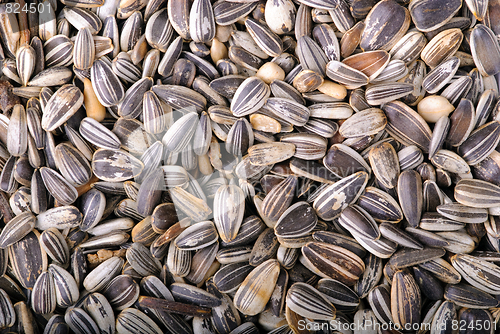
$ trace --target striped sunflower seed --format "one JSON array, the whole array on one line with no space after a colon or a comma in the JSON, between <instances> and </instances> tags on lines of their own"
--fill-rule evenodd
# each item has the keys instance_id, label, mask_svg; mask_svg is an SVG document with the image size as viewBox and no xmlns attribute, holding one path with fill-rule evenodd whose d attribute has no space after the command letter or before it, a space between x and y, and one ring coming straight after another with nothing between
<instances>
[{"instance_id":1,"label":"striped sunflower seed","mask_svg":"<svg viewBox=\"0 0 500 334\"><path fill-rule=\"evenodd\" d=\"M280 271L278 260L271 259L264 262L251 271L238 289L234 297L234 304L237 309L244 314L253 315L260 313L264 309L272 294Z\"/></svg>"},{"instance_id":2,"label":"striped sunflower seed","mask_svg":"<svg viewBox=\"0 0 500 334\"><path fill-rule=\"evenodd\" d=\"M387 125L385 130L400 142L406 145L414 145L421 149L425 153L427 153L432 135L432 133L428 125L425 121L419 114L402 102L396 101L386 103L382 108L386 114L387 120Z\"/></svg>"},{"instance_id":3,"label":"striped sunflower seed","mask_svg":"<svg viewBox=\"0 0 500 334\"><path fill-rule=\"evenodd\" d=\"M228 26L236 22L250 13L255 9L256 5L255 3L247 3L225 2L218 2L214 4L213 9L215 23L220 26Z\"/></svg>"},{"instance_id":4,"label":"striped sunflower seed","mask_svg":"<svg viewBox=\"0 0 500 334\"><path fill-rule=\"evenodd\" d=\"M48 269L50 274L53 276L55 287L56 300L57 306L65 308L75 304L78 299L79 295L78 287L74 278L70 273L61 267L55 264L50 264Z\"/></svg>"},{"instance_id":5,"label":"striped sunflower seed","mask_svg":"<svg viewBox=\"0 0 500 334\"><path fill-rule=\"evenodd\" d=\"M245 25L248 31L258 46L267 54L272 57L279 56L283 51L283 44L281 40L278 35L271 31L267 25L264 25L255 20L251 18L245 19Z\"/></svg>"},{"instance_id":6,"label":"striped sunflower seed","mask_svg":"<svg viewBox=\"0 0 500 334\"><path fill-rule=\"evenodd\" d=\"M185 250L197 250L204 247L208 246L216 242L218 237L216 228L214 224L210 221L205 221L191 226L184 230L175 240L175 245L179 248Z\"/></svg>"},{"instance_id":7,"label":"striped sunflower seed","mask_svg":"<svg viewBox=\"0 0 500 334\"><path fill-rule=\"evenodd\" d=\"M91 80L93 89L99 101L104 107L109 107L116 105L124 99L125 92L122 84L112 69L111 64L102 58L95 60L91 68Z\"/></svg>"},{"instance_id":8,"label":"striped sunflower seed","mask_svg":"<svg viewBox=\"0 0 500 334\"><path fill-rule=\"evenodd\" d=\"M212 211L204 200L197 197L189 193L185 190L179 187L175 187L170 190L170 194L177 210L178 209L185 213L188 217L195 221L201 221L206 220Z\"/></svg>"},{"instance_id":9,"label":"striped sunflower seed","mask_svg":"<svg viewBox=\"0 0 500 334\"><path fill-rule=\"evenodd\" d=\"M409 64L419 56L422 50L426 46L427 41L423 33L416 31L409 31L392 47L390 51L391 59L396 60L401 60L408 64Z\"/></svg>"},{"instance_id":10,"label":"striped sunflower seed","mask_svg":"<svg viewBox=\"0 0 500 334\"><path fill-rule=\"evenodd\" d=\"M478 309L485 309L498 306L498 300L491 295L470 285L464 283L460 283L455 285L447 285L444 292L444 299L451 301L458 306Z\"/></svg>"},{"instance_id":11,"label":"striped sunflower seed","mask_svg":"<svg viewBox=\"0 0 500 334\"><path fill-rule=\"evenodd\" d=\"M325 154L327 145L325 139L317 135L304 133L305 134L289 134L282 137L281 140L282 142L286 142L294 144L295 148L295 152L294 157L301 159L308 160L314 160L323 158Z\"/></svg>"},{"instance_id":12,"label":"striped sunflower seed","mask_svg":"<svg viewBox=\"0 0 500 334\"><path fill-rule=\"evenodd\" d=\"M274 143L265 143L257 144L251 147L248 151L249 160L251 164L258 166L266 166L274 164L288 159L294 155L295 151L295 145L290 143L276 142Z\"/></svg>"},{"instance_id":13,"label":"striped sunflower seed","mask_svg":"<svg viewBox=\"0 0 500 334\"><path fill-rule=\"evenodd\" d=\"M154 258L146 247L142 244L135 242L131 246L128 250L127 248L126 257L128 261L136 272L143 276L158 274L161 268L161 265L158 259Z\"/></svg>"},{"instance_id":14,"label":"striped sunflower seed","mask_svg":"<svg viewBox=\"0 0 500 334\"><path fill-rule=\"evenodd\" d=\"M476 165L487 157L494 149L500 140L500 123L497 121L493 121L482 126L473 131L469 136L458 148L458 152L469 165Z\"/></svg>"},{"instance_id":15,"label":"striped sunflower seed","mask_svg":"<svg viewBox=\"0 0 500 334\"><path fill-rule=\"evenodd\" d=\"M361 235L369 239L376 239L380 238L380 231L377 225L372 217L365 210L360 207L356 206L347 206L342 212L338 220L338 222L343 228L347 230L353 235Z\"/></svg>"},{"instance_id":16,"label":"striped sunflower seed","mask_svg":"<svg viewBox=\"0 0 500 334\"><path fill-rule=\"evenodd\" d=\"M254 244L249 257L249 261L250 265L256 266L262 263L267 260L272 258L276 255L279 245L277 236L274 234L274 230L270 228L266 228L257 239ZM238 255L237 253L234 255Z\"/></svg>"},{"instance_id":17,"label":"striped sunflower seed","mask_svg":"<svg viewBox=\"0 0 500 334\"><path fill-rule=\"evenodd\" d=\"M77 307L73 307L64 315L64 320L72 330L76 333L99 333L99 328L95 322L90 315L81 308Z\"/></svg>"},{"instance_id":18,"label":"striped sunflower seed","mask_svg":"<svg viewBox=\"0 0 500 334\"><path fill-rule=\"evenodd\" d=\"M227 186L220 186L214 198L214 222L217 229L222 240L226 242L229 242L236 238L236 236L243 220L244 210L244 195L242 189L233 185Z\"/></svg>"},{"instance_id":19,"label":"striped sunflower seed","mask_svg":"<svg viewBox=\"0 0 500 334\"><path fill-rule=\"evenodd\" d=\"M22 85L25 86L29 80L35 68L35 61L36 55L35 51L31 46L27 45L23 45L18 48L16 58L16 65Z\"/></svg>"},{"instance_id":20,"label":"striped sunflower seed","mask_svg":"<svg viewBox=\"0 0 500 334\"><path fill-rule=\"evenodd\" d=\"M480 223L485 222L488 218L488 213L486 209L470 207L459 203L448 203L437 206L437 212L446 217L455 221L466 223Z\"/></svg>"},{"instance_id":21,"label":"striped sunflower seed","mask_svg":"<svg viewBox=\"0 0 500 334\"><path fill-rule=\"evenodd\" d=\"M112 308L120 311L129 307L133 305L139 296L140 291L139 284L136 283L131 276L127 275L119 275L114 277L102 291L102 293L106 298Z\"/></svg>"},{"instance_id":22,"label":"striped sunflower seed","mask_svg":"<svg viewBox=\"0 0 500 334\"><path fill-rule=\"evenodd\" d=\"M98 291L105 287L121 270L124 263L123 259L119 257L111 257L97 266L97 267L87 274L83 282L83 285L87 291L91 292Z\"/></svg>"},{"instance_id":23,"label":"striped sunflower seed","mask_svg":"<svg viewBox=\"0 0 500 334\"><path fill-rule=\"evenodd\" d=\"M358 54L353 55L343 60L342 62L347 65L353 68L362 72L368 77L370 81L374 80L385 68L389 63L390 57L387 52L382 50L376 51L369 51Z\"/></svg>"},{"instance_id":24,"label":"striped sunflower seed","mask_svg":"<svg viewBox=\"0 0 500 334\"><path fill-rule=\"evenodd\" d=\"M91 317L95 322L98 327L103 333L110 334L115 332L115 319L113 311L111 306L106 297L99 293L92 293L86 297L83 305L85 310Z\"/></svg>"},{"instance_id":25,"label":"striped sunflower seed","mask_svg":"<svg viewBox=\"0 0 500 334\"><path fill-rule=\"evenodd\" d=\"M292 285L288 290L286 297L286 302L288 307L299 315L312 319L321 320L333 320L336 315L336 309L328 299L319 291L307 284L298 282Z\"/></svg>"},{"instance_id":26,"label":"striped sunflower seed","mask_svg":"<svg viewBox=\"0 0 500 334\"><path fill-rule=\"evenodd\" d=\"M444 4L435 0L419 0L408 7L413 21L418 30L425 32L429 32L445 25L458 11L462 5L460 1L451 1L450 3Z\"/></svg>"},{"instance_id":27,"label":"striped sunflower seed","mask_svg":"<svg viewBox=\"0 0 500 334\"><path fill-rule=\"evenodd\" d=\"M175 243L170 243L167 255L167 264L169 269L172 273L180 277L184 277L189 274L191 265L192 259L191 253L189 251L183 250L175 246Z\"/></svg>"},{"instance_id":28,"label":"striped sunflower seed","mask_svg":"<svg viewBox=\"0 0 500 334\"><path fill-rule=\"evenodd\" d=\"M330 79L343 85L349 89L353 89L358 88L367 84L369 80L368 76L361 71L350 66L342 62L335 60L331 60L327 65L326 70L326 74Z\"/></svg>"},{"instance_id":29,"label":"striped sunflower seed","mask_svg":"<svg viewBox=\"0 0 500 334\"><path fill-rule=\"evenodd\" d=\"M357 308L359 304L360 300L359 296L350 288L344 284L336 280L331 279L327 278L322 278L318 283L317 288L319 292L323 293L326 298L334 305L337 311L346 312L351 312Z\"/></svg>"},{"instance_id":30,"label":"striped sunflower seed","mask_svg":"<svg viewBox=\"0 0 500 334\"><path fill-rule=\"evenodd\" d=\"M119 313L116 318L116 331L120 333L128 334L137 333L137 329L140 328L142 333L147 334L159 334L163 332L154 321L144 313L134 308L126 308Z\"/></svg>"},{"instance_id":31,"label":"striped sunflower seed","mask_svg":"<svg viewBox=\"0 0 500 334\"><path fill-rule=\"evenodd\" d=\"M366 89L365 96L367 102L371 105L379 105L394 101L398 99L406 96L414 91L414 87L412 84L402 83L379 83L372 86Z\"/></svg>"},{"instance_id":32,"label":"striped sunflower seed","mask_svg":"<svg viewBox=\"0 0 500 334\"><path fill-rule=\"evenodd\" d=\"M235 116L241 117L253 113L263 106L270 94L270 89L259 77L250 77L243 82L237 89L231 103L231 110Z\"/></svg>"},{"instance_id":33,"label":"striped sunflower seed","mask_svg":"<svg viewBox=\"0 0 500 334\"><path fill-rule=\"evenodd\" d=\"M62 205L69 205L76 201L78 194L76 188L72 185L60 174L54 170L50 168L46 167L42 167L40 170L44 185L51 195Z\"/></svg>"},{"instance_id":34,"label":"striped sunflower seed","mask_svg":"<svg viewBox=\"0 0 500 334\"><path fill-rule=\"evenodd\" d=\"M498 277L499 267L494 264L467 254L456 254L451 259L451 263L453 266L468 283L482 291L492 294L497 294L498 289Z\"/></svg>"},{"instance_id":35,"label":"striped sunflower seed","mask_svg":"<svg viewBox=\"0 0 500 334\"><path fill-rule=\"evenodd\" d=\"M124 181L137 176L142 172L143 166L142 162L128 153L120 150L98 149L94 154L92 160L92 169L98 178L105 181L114 182Z\"/></svg>"},{"instance_id":36,"label":"striped sunflower seed","mask_svg":"<svg viewBox=\"0 0 500 334\"><path fill-rule=\"evenodd\" d=\"M409 324L419 323L421 316L420 310L421 304L421 295L420 290L413 277L409 274L403 271L399 271L394 274L391 289L391 311L394 321L401 326ZM409 293L413 298L405 298Z\"/></svg>"},{"instance_id":37,"label":"striped sunflower seed","mask_svg":"<svg viewBox=\"0 0 500 334\"><path fill-rule=\"evenodd\" d=\"M460 63L458 57L451 57L451 58L441 63L437 66L425 76L423 81L422 86L428 93L433 94L438 92L442 88L450 81L457 71Z\"/></svg>"},{"instance_id":38,"label":"striped sunflower seed","mask_svg":"<svg viewBox=\"0 0 500 334\"><path fill-rule=\"evenodd\" d=\"M312 231L316 225L317 221L317 217L312 208L307 202L298 202L287 209L280 217L274 228L277 237L296 236L300 236L305 235Z\"/></svg>"},{"instance_id":39,"label":"striped sunflower seed","mask_svg":"<svg viewBox=\"0 0 500 334\"><path fill-rule=\"evenodd\" d=\"M83 95L78 87L68 84L69 85L64 85L56 91L48 101L43 111L42 121L41 124L43 129L47 131L52 131L66 122L72 116L76 113L83 103Z\"/></svg>"},{"instance_id":40,"label":"striped sunflower seed","mask_svg":"<svg viewBox=\"0 0 500 334\"><path fill-rule=\"evenodd\" d=\"M361 171L350 175L324 189L314 201L313 206L319 218L329 221L334 219L340 215L343 209L358 199L365 187L368 181L368 173Z\"/></svg>"},{"instance_id":41,"label":"striped sunflower seed","mask_svg":"<svg viewBox=\"0 0 500 334\"><path fill-rule=\"evenodd\" d=\"M74 46L73 59L73 63L76 68L82 70L86 70L91 68L94 61L96 51L94 42L91 31L86 27L85 27L78 31L75 42Z\"/></svg>"},{"instance_id":42,"label":"striped sunflower seed","mask_svg":"<svg viewBox=\"0 0 500 334\"><path fill-rule=\"evenodd\" d=\"M170 42L173 35L173 29L168 16L168 12L166 8L164 8L155 12L150 18L147 22L145 30L146 41L147 40L149 44L161 51L166 52L168 48Z\"/></svg>"},{"instance_id":43,"label":"striped sunflower seed","mask_svg":"<svg viewBox=\"0 0 500 334\"><path fill-rule=\"evenodd\" d=\"M153 80L148 77L144 77L136 82L126 91L122 101L118 106L118 115L123 117L127 119L133 119L138 117L142 113L143 109L143 98L144 94L150 90L153 84Z\"/></svg>"},{"instance_id":44,"label":"striped sunflower seed","mask_svg":"<svg viewBox=\"0 0 500 334\"><path fill-rule=\"evenodd\" d=\"M52 208L45 211L36 216L36 220L37 219L35 227L40 230L45 230L54 227L58 229L62 230L66 228L72 228L77 226L81 223L82 215L80 211L74 206L59 206L61 207Z\"/></svg>"},{"instance_id":45,"label":"striped sunflower seed","mask_svg":"<svg viewBox=\"0 0 500 334\"><path fill-rule=\"evenodd\" d=\"M387 193L375 187L366 187L364 193L359 198L357 204L359 206L365 210L378 222L386 222L397 223L403 219L403 212L402 212L398 202L394 200L394 198Z\"/></svg>"},{"instance_id":46,"label":"striped sunflower seed","mask_svg":"<svg viewBox=\"0 0 500 334\"><path fill-rule=\"evenodd\" d=\"M421 54L421 58L426 64L432 68L434 68L455 53L459 46L463 38L463 34L461 30L456 28L454 29L448 29L441 32L431 39L423 49Z\"/></svg>"},{"instance_id":47,"label":"striped sunflower seed","mask_svg":"<svg viewBox=\"0 0 500 334\"><path fill-rule=\"evenodd\" d=\"M500 70L497 65L500 54L500 48L494 39L494 32L487 26L482 24L478 24L473 29L470 36L470 44L471 52L475 64L482 75L487 76L493 75L499 72Z\"/></svg>"},{"instance_id":48,"label":"striped sunflower seed","mask_svg":"<svg viewBox=\"0 0 500 334\"><path fill-rule=\"evenodd\" d=\"M335 279L349 286L354 284L365 269L365 266L362 260L355 254L344 248L324 243L315 242L311 242L302 247L302 253L305 258L315 270L319 274L323 277Z\"/></svg>"},{"instance_id":49,"label":"striped sunflower seed","mask_svg":"<svg viewBox=\"0 0 500 334\"><path fill-rule=\"evenodd\" d=\"M377 108L370 108L359 112L350 117L344 122L342 124L339 129L339 134L346 138L350 138L371 135L377 134L384 129L387 123L387 120L382 110Z\"/></svg>"},{"instance_id":50,"label":"striped sunflower seed","mask_svg":"<svg viewBox=\"0 0 500 334\"><path fill-rule=\"evenodd\" d=\"M58 229L54 228L49 228L41 233L40 238L40 243L42 247L50 258L57 263L63 265L69 263L70 257L69 249L66 241L63 235Z\"/></svg>"},{"instance_id":51,"label":"striped sunflower seed","mask_svg":"<svg viewBox=\"0 0 500 334\"><path fill-rule=\"evenodd\" d=\"M229 264L221 268L215 273L214 278L214 283L221 292L226 293L236 291L248 274L252 271L254 267L245 262L239 262L235 263Z\"/></svg>"},{"instance_id":52,"label":"striped sunflower seed","mask_svg":"<svg viewBox=\"0 0 500 334\"><path fill-rule=\"evenodd\" d=\"M462 179L456 184L454 196L456 200L461 204L477 208L491 208L499 205L498 201L499 197L498 192L500 188L493 184L485 181L473 179Z\"/></svg>"},{"instance_id":53,"label":"striped sunflower seed","mask_svg":"<svg viewBox=\"0 0 500 334\"><path fill-rule=\"evenodd\" d=\"M439 150L432 156L431 161L435 166L440 168L449 172L460 174L470 174L470 168L466 161L457 154L452 151L442 149Z\"/></svg>"},{"instance_id":54,"label":"striped sunflower seed","mask_svg":"<svg viewBox=\"0 0 500 334\"><path fill-rule=\"evenodd\" d=\"M17 157L22 155L26 152L28 145L28 131L27 114L24 107L20 104L16 104L13 108L12 113L7 130L7 149L10 154Z\"/></svg>"},{"instance_id":55,"label":"striped sunflower seed","mask_svg":"<svg viewBox=\"0 0 500 334\"><path fill-rule=\"evenodd\" d=\"M38 314L49 314L54 312L57 306L56 301L56 295L54 279L51 273L45 270L38 278L33 288L33 293L31 301L31 306L34 312Z\"/></svg>"},{"instance_id":56,"label":"striped sunflower seed","mask_svg":"<svg viewBox=\"0 0 500 334\"><path fill-rule=\"evenodd\" d=\"M366 17L365 28L361 39L360 46L365 51L381 49L388 50L405 34L408 29L410 22L410 14L407 9L392 1L384 1L375 5ZM381 22L390 22L390 24L384 25L381 26Z\"/></svg>"},{"instance_id":57,"label":"striped sunflower seed","mask_svg":"<svg viewBox=\"0 0 500 334\"><path fill-rule=\"evenodd\" d=\"M348 146L341 144L335 144L331 146L326 155L323 159L323 164L333 173L339 177L345 177L351 175L356 172L363 171L367 173L371 173L371 169L369 165L358 152Z\"/></svg>"},{"instance_id":58,"label":"striped sunflower seed","mask_svg":"<svg viewBox=\"0 0 500 334\"><path fill-rule=\"evenodd\" d=\"M408 170L401 173L398 180L397 188L400 205L405 217L410 225L413 227L417 227L421 217L423 206L422 179L416 171Z\"/></svg>"},{"instance_id":59,"label":"striped sunflower seed","mask_svg":"<svg viewBox=\"0 0 500 334\"><path fill-rule=\"evenodd\" d=\"M56 163L62 175L75 186L81 186L85 184L90 180L92 173L89 161L86 158L80 151L71 145L62 143L58 145L57 144L55 152Z\"/></svg>"}]
</instances>

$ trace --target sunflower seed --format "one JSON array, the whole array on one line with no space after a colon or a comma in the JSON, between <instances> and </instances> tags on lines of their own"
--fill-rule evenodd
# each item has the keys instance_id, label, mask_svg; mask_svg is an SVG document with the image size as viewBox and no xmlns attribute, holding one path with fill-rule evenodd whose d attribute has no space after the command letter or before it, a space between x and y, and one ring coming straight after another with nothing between
<instances>
[{"instance_id":1,"label":"sunflower seed","mask_svg":"<svg viewBox=\"0 0 500 334\"><path fill-rule=\"evenodd\" d=\"M451 258L451 262L454 268L461 274L463 278L473 286L484 292L495 294L498 289L497 283L498 285L497 273L499 268L496 265L466 254L457 254ZM481 275L477 274L481 271Z\"/></svg>"},{"instance_id":2,"label":"sunflower seed","mask_svg":"<svg viewBox=\"0 0 500 334\"><path fill-rule=\"evenodd\" d=\"M422 51L421 56L422 60L429 66L433 69L456 52L463 38L462 30L454 28L456 29L448 29L441 32L434 37L429 42Z\"/></svg>"},{"instance_id":3,"label":"sunflower seed","mask_svg":"<svg viewBox=\"0 0 500 334\"><path fill-rule=\"evenodd\" d=\"M366 25L361 39L360 46L365 51L380 49L389 50L406 32L409 26L410 20L410 16L408 11L396 3L391 1L385 1L374 6L366 18ZM385 22L389 19L391 24L380 26L380 22Z\"/></svg>"},{"instance_id":4,"label":"sunflower seed","mask_svg":"<svg viewBox=\"0 0 500 334\"><path fill-rule=\"evenodd\" d=\"M497 202L499 187L486 181L470 179L470 180L465 179L461 179L457 184L455 188L455 199L460 203L469 206L477 208L488 208L498 206Z\"/></svg>"},{"instance_id":5,"label":"sunflower seed","mask_svg":"<svg viewBox=\"0 0 500 334\"><path fill-rule=\"evenodd\" d=\"M69 263L70 257L69 249L65 239L63 235L55 228L50 228L41 233L40 239L40 243L42 247L52 260L59 264L64 265Z\"/></svg>"},{"instance_id":6,"label":"sunflower seed","mask_svg":"<svg viewBox=\"0 0 500 334\"><path fill-rule=\"evenodd\" d=\"M357 200L357 199L361 194L365 187L368 180L368 173L361 171L350 175L324 189L314 201L313 206L319 218L326 220L332 220L340 215L342 210L349 205Z\"/></svg>"},{"instance_id":7,"label":"sunflower seed","mask_svg":"<svg viewBox=\"0 0 500 334\"><path fill-rule=\"evenodd\" d=\"M256 43L264 52L270 56L275 57L280 55L283 51L283 44L281 40L278 35L271 31L267 25L264 25L255 20L251 18L245 19L245 25L248 31L253 38Z\"/></svg>"},{"instance_id":8,"label":"sunflower seed","mask_svg":"<svg viewBox=\"0 0 500 334\"><path fill-rule=\"evenodd\" d=\"M55 155L56 163L62 175L75 186L81 186L87 183L91 177L91 171L90 164L83 154L74 147L67 144L60 144L56 146Z\"/></svg>"},{"instance_id":9,"label":"sunflower seed","mask_svg":"<svg viewBox=\"0 0 500 334\"><path fill-rule=\"evenodd\" d=\"M456 57L452 57L447 60L442 62L438 65L423 78L422 86L428 93L433 94L438 92L442 88L450 81L457 71L459 66L459 59Z\"/></svg>"},{"instance_id":10,"label":"sunflower seed","mask_svg":"<svg viewBox=\"0 0 500 334\"><path fill-rule=\"evenodd\" d=\"M44 184L46 188L53 197L62 205L69 205L73 203L77 199L78 195L77 190L65 179L58 173L54 170L50 168L46 167L42 167L40 171Z\"/></svg>"},{"instance_id":11,"label":"sunflower seed","mask_svg":"<svg viewBox=\"0 0 500 334\"><path fill-rule=\"evenodd\" d=\"M372 86L366 89L365 96L367 102L371 105L379 105L391 102L403 97L411 93L414 89L413 85L405 83L379 83Z\"/></svg>"},{"instance_id":12,"label":"sunflower seed","mask_svg":"<svg viewBox=\"0 0 500 334\"><path fill-rule=\"evenodd\" d=\"M421 149L425 153L427 153L432 135L431 130L422 117L404 103L397 101L386 103L382 108L386 114L387 122L386 131L402 143L406 145L414 145Z\"/></svg>"},{"instance_id":13,"label":"sunflower seed","mask_svg":"<svg viewBox=\"0 0 500 334\"><path fill-rule=\"evenodd\" d=\"M465 160L470 165L475 165L487 157L494 149L500 140L500 136L497 131L500 131L499 123L497 121L493 121L482 126L472 132L469 136L458 148L458 152Z\"/></svg>"},{"instance_id":14,"label":"sunflower seed","mask_svg":"<svg viewBox=\"0 0 500 334\"><path fill-rule=\"evenodd\" d=\"M367 84L369 80L368 76L361 71L350 66L342 62L336 60L332 60L327 64L326 71L326 75L334 81L344 85L349 89L355 89Z\"/></svg>"},{"instance_id":15,"label":"sunflower seed","mask_svg":"<svg viewBox=\"0 0 500 334\"><path fill-rule=\"evenodd\" d=\"M42 128L47 131L52 131L54 130L68 120L79 109L83 102L83 95L77 87L72 85L64 85L54 93L45 106L42 118Z\"/></svg>"},{"instance_id":16,"label":"sunflower seed","mask_svg":"<svg viewBox=\"0 0 500 334\"><path fill-rule=\"evenodd\" d=\"M400 174L397 187L400 204L405 217L410 225L414 227L418 226L422 212L423 205L422 182L420 175L416 172L408 169ZM409 188L409 192L405 191Z\"/></svg>"},{"instance_id":17,"label":"sunflower seed","mask_svg":"<svg viewBox=\"0 0 500 334\"><path fill-rule=\"evenodd\" d=\"M335 308L322 293L310 286L304 283L295 283L288 290L286 298L287 305L295 312L300 315L311 319L322 320L332 320L335 318L336 312Z\"/></svg>"},{"instance_id":18,"label":"sunflower seed","mask_svg":"<svg viewBox=\"0 0 500 334\"><path fill-rule=\"evenodd\" d=\"M264 262L251 271L238 289L234 297L234 304L237 309L244 314L251 315L260 313L264 308L270 298L279 275L279 263L275 260L271 259Z\"/></svg>"},{"instance_id":19,"label":"sunflower seed","mask_svg":"<svg viewBox=\"0 0 500 334\"><path fill-rule=\"evenodd\" d=\"M105 287L120 271L124 263L123 259L119 257L111 257L99 265L93 270L88 274L83 282L83 286L90 292L98 291Z\"/></svg>"},{"instance_id":20,"label":"sunflower seed","mask_svg":"<svg viewBox=\"0 0 500 334\"><path fill-rule=\"evenodd\" d=\"M451 301L457 305L476 309L484 309L497 306L498 302L493 296L469 285L464 283L460 283L456 285L447 285L445 289L444 295L445 299Z\"/></svg>"},{"instance_id":21,"label":"sunflower seed","mask_svg":"<svg viewBox=\"0 0 500 334\"><path fill-rule=\"evenodd\" d=\"M270 90L268 86L260 79L256 77L250 77L243 82L239 86L234 95L233 101L231 103L231 110L235 116L239 117L250 114L256 111L263 106L270 94Z\"/></svg>"},{"instance_id":22,"label":"sunflower seed","mask_svg":"<svg viewBox=\"0 0 500 334\"><path fill-rule=\"evenodd\" d=\"M139 176L143 169L143 164L141 161L125 151L105 149L99 149L94 154L92 160L92 169L94 173L99 179L110 182L119 182Z\"/></svg>"},{"instance_id":23,"label":"sunflower seed","mask_svg":"<svg viewBox=\"0 0 500 334\"><path fill-rule=\"evenodd\" d=\"M409 274L403 271L399 271L394 274L392 282L391 293L391 308L392 316L395 322L396 323L402 326L409 324L419 323L421 316L420 312L421 298L420 290L413 277ZM411 293L412 297L411 299L405 298L403 297Z\"/></svg>"},{"instance_id":24,"label":"sunflower seed","mask_svg":"<svg viewBox=\"0 0 500 334\"><path fill-rule=\"evenodd\" d=\"M139 327L143 333L152 334L159 334L163 332L154 321L144 313L136 309L132 308L126 308L119 313L116 318L116 331L122 333L136 333Z\"/></svg>"},{"instance_id":25,"label":"sunflower seed","mask_svg":"<svg viewBox=\"0 0 500 334\"><path fill-rule=\"evenodd\" d=\"M339 130L339 134L346 138L358 137L363 136L369 135L373 135L383 130L387 124L387 120L384 114L381 109L375 108L371 108L359 112L350 117L340 126Z\"/></svg>"},{"instance_id":26,"label":"sunflower seed","mask_svg":"<svg viewBox=\"0 0 500 334\"><path fill-rule=\"evenodd\" d=\"M498 60L500 56L500 48L495 40L493 31L487 26L478 23L471 32L470 39L471 52L475 64L482 75L487 76L494 75L500 71L500 68L497 67Z\"/></svg>"},{"instance_id":27,"label":"sunflower seed","mask_svg":"<svg viewBox=\"0 0 500 334\"><path fill-rule=\"evenodd\" d=\"M311 242L302 247L302 253L305 258L310 264L322 277L336 279L347 285L352 285L359 277L365 268L363 261L356 255L346 249L336 246L323 243Z\"/></svg>"},{"instance_id":28,"label":"sunflower seed","mask_svg":"<svg viewBox=\"0 0 500 334\"><path fill-rule=\"evenodd\" d=\"M233 2L216 2L213 7L213 14L215 19L215 23L220 26L227 26L233 24L253 11L256 5L254 2L243 3Z\"/></svg>"},{"instance_id":29,"label":"sunflower seed","mask_svg":"<svg viewBox=\"0 0 500 334\"><path fill-rule=\"evenodd\" d=\"M98 293L91 293L85 300L83 305L85 310L91 317L95 322L98 327L103 333L110 334L115 332L115 318L111 306L106 298L102 294Z\"/></svg>"},{"instance_id":30,"label":"sunflower seed","mask_svg":"<svg viewBox=\"0 0 500 334\"><path fill-rule=\"evenodd\" d=\"M91 71L92 84L97 97L100 103L104 106L110 107L111 106L116 105L123 100L125 93L121 83L113 72L110 65L105 60L97 59L92 66Z\"/></svg>"},{"instance_id":31,"label":"sunflower seed","mask_svg":"<svg viewBox=\"0 0 500 334\"><path fill-rule=\"evenodd\" d=\"M50 264L48 269L50 274L53 276L55 287L56 302L58 307L68 307L76 303L78 299L79 295L78 291L78 287L75 280L71 274L60 266L54 264Z\"/></svg>"},{"instance_id":32,"label":"sunflower seed","mask_svg":"<svg viewBox=\"0 0 500 334\"><path fill-rule=\"evenodd\" d=\"M56 298L55 285L53 277L50 272L44 271L38 278L33 289L33 295L31 301L31 306L34 312L38 314L48 314L54 312L56 308Z\"/></svg>"},{"instance_id":33,"label":"sunflower seed","mask_svg":"<svg viewBox=\"0 0 500 334\"><path fill-rule=\"evenodd\" d=\"M120 311L129 307L133 305L139 296L139 285L135 282L131 276L127 275L119 275L114 277L102 291L102 293L106 298L111 306L115 309Z\"/></svg>"}]
</instances>

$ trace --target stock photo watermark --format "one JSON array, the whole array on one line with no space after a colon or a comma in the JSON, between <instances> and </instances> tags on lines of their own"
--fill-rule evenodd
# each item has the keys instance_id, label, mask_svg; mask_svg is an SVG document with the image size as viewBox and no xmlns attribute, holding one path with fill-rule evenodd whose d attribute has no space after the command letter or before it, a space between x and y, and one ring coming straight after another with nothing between
<instances>
[{"instance_id":1,"label":"stock photo watermark","mask_svg":"<svg viewBox=\"0 0 500 334\"><path fill-rule=\"evenodd\" d=\"M497 328L497 322L495 321L478 319L473 321L461 320L453 320L449 322L442 322L434 324L428 323L409 323L402 325L392 322L386 323L382 323L368 319L365 319L360 322L354 322L348 323L335 320L319 322L302 320L298 320L298 329L302 331L304 330L311 331L320 331L324 330L335 331L365 331L370 332L374 331L378 332L383 331L390 331L394 330L399 331L427 331L436 330L440 332L445 332L451 329L453 331L465 331L469 330L480 331L484 330L489 331Z\"/></svg>"}]
</instances>

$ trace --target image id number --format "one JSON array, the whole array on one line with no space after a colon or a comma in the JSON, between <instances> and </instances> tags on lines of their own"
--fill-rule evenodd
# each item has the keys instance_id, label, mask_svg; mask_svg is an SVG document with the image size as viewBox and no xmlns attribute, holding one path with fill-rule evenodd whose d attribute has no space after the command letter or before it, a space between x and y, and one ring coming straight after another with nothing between
<instances>
[{"instance_id":1,"label":"image id number","mask_svg":"<svg viewBox=\"0 0 500 334\"><path fill-rule=\"evenodd\" d=\"M37 4L33 3L29 4L24 4L24 6L22 6L18 3L9 3L5 4L5 10L7 14L14 13L12 14L29 13L33 14L36 13L43 13L46 11L50 13L51 9L49 2L46 2Z\"/></svg>"},{"instance_id":2,"label":"image id number","mask_svg":"<svg viewBox=\"0 0 500 334\"><path fill-rule=\"evenodd\" d=\"M495 327L496 324L488 320L481 320L469 321L463 320L457 321L459 320L453 320L452 323L452 329L453 331L457 330L461 331L472 330L482 331L483 330L488 331Z\"/></svg>"}]
</instances>

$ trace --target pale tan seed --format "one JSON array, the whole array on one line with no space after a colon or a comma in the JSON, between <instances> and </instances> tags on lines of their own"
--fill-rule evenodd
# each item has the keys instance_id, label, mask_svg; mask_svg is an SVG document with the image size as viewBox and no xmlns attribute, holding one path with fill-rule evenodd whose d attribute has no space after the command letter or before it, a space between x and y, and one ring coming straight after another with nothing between
<instances>
[{"instance_id":1,"label":"pale tan seed","mask_svg":"<svg viewBox=\"0 0 500 334\"><path fill-rule=\"evenodd\" d=\"M84 80L84 100L85 108L87 116L92 118L101 123L104 119L106 114L106 110L104 106L100 103L93 89L91 81L87 77Z\"/></svg>"},{"instance_id":2,"label":"pale tan seed","mask_svg":"<svg viewBox=\"0 0 500 334\"><path fill-rule=\"evenodd\" d=\"M426 97L419 102L417 106L418 113L429 123L434 123L438 121L442 116L447 116L455 109L453 105L445 98L441 96L436 95L432 95Z\"/></svg>"},{"instance_id":3,"label":"pale tan seed","mask_svg":"<svg viewBox=\"0 0 500 334\"><path fill-rule=\"evenodd\" d=\"M329 80L325 80L317 89L321 92L327 95L340 100L344 99L347 95L347 90L345 86L335 83Z\"/></svg>"},{"instance_id":4,"label":"pale tan seed","mask_svg":"<svg viewBox=\"0 0 500 334\"><path fill-rule=\"evenodd\" d=\"M261 66L258 71L257 70L256 76L263 80L266 84L270 84L272 81L277 80L284 80L285 78L285 73L283 69L277 64L273 62L268 62Z\"/></svg>"}]
</instances>

